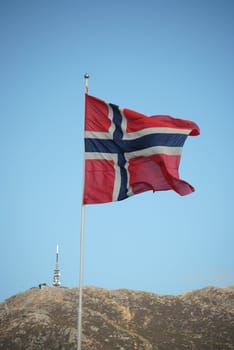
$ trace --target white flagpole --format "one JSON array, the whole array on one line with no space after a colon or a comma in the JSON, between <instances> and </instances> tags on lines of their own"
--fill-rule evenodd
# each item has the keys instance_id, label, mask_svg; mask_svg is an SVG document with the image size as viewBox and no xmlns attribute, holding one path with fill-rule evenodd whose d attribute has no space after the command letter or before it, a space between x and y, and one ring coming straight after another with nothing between
<instances>
[{"instance_id":1,"label":"white flagpole","mask_svg":"<svg viewBox=\"0 0 234 350\"><path fill-rule=\"evenodd\" d=\"M84 232L85 212L85 206L83 203L84 188L85 168L85 160L84 158L83 171L83 189L82 193L83 193L82 197L81 212L81 223L80 244L80 262L79 283L79 294L78 315L78 323L77 342L77 350L81 350L82 344L82 310L83 284L83 272L84 252ZM88 91L88 84L89 74L86 73L84 76L85 80L85 92L87 95Z\"/></svg>"}]
</instances>

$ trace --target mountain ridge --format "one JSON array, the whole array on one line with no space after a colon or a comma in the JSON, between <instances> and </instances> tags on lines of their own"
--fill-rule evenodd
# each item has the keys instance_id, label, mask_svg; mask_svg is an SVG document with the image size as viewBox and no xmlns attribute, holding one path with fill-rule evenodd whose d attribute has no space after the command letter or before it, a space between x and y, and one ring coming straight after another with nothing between
<instances>
[{"instance_id":1,"label":"mountain ridge","mask_svg":"<svg viewBox=\"0 0 234 350\"><path fill-rule=\"evenodd\" d=\"M88 286L83 288L83 327L82 350L172 350L194 349L205 350L219 350L234 349L234 286L223 288L217 288L212 286L176 295L164 295L148 292L123 289L113 290ZM22 349L27 350L57 350L75 350L77 341L77 307L79 290L75 288L39 286L13 296L0 303L0 350Z\"/></svg>"}]
</instances>

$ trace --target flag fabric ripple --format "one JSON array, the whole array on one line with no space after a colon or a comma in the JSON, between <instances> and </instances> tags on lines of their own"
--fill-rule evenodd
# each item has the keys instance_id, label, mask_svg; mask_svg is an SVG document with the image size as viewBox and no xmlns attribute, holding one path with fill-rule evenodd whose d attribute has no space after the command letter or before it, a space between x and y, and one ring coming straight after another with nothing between
<instances>
[{"instance_id":1,"label":"flag fabric ripple","mask_svg":"<svg viewBox=\"0 0 234 350\"><path fill-rule=\"evenodd\" d=\"M90 204L103 203L122 200L136 194L150 190L154 191L173 190L182 195L188 195L195 190L190 184L180 179L178 171L181 157L182 148L187 137L199 135L200 131L198 126L194 122L160 115L148 117L132 110L120 108L116 105L107 103L95 97L86 94L85 103L85 162L84 191L83 204Z\"/></svg>"}]
</instances>

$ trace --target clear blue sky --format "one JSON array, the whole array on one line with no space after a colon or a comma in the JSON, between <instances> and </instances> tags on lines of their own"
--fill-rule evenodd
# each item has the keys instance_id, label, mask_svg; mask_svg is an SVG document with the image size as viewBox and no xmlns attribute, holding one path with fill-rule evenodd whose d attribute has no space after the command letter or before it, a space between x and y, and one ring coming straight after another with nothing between
<instances>
[{"instance_id":1,"label":"clear blue sky","mask_svg":"<svg viewBox=\"0 0 234 350\"><path fill-rule=\"evenodd\" d=\"M55 261L56 243L60 245L60 264L62 285L74 287L79 283L79 254L83 155L84 73L90 73L89 94L148 115L167 114L195 121L200 126L201 136L188 138L184 147L180 169L181 178L191 183L197 189L194 194L182 198L173 191L155 193L147 192L121 202L86 207L84 284L113 289L124 288L167 294L176 294L210 285L224 287L234 284L233 172L234 82L233 44L234 28L234 5L232 0L185 0L103 1L47 0L33 1L1 0L0 5L0 261L0 300L44 282L51 286Z\"/></svg>"}]
</instances>

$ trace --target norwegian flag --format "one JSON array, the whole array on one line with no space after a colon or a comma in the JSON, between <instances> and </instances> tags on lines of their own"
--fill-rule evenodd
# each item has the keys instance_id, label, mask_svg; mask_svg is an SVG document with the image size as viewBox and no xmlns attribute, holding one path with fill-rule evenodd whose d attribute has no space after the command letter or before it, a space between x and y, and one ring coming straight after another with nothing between
<instances>
[{"instance_id":1,"label":"norwegian flag","mask_svg":"<svg viewBox=\"0 0 234 350\"><path fill-rule=\"evenodd\" d=\"M128 109L121 109L116 105L107 103L95 97L86 94L85 109L85 175L83 204L103 203L122 200L139 193L150 190L159 191L172 189L181 195L187 195L195 190L192 186L179 178L178 169L183 145L188 135L194 136L200 134L199 127L192 121L173 118L169 116L155 116L149 117Z\"/></svg>"}]
</instances>

